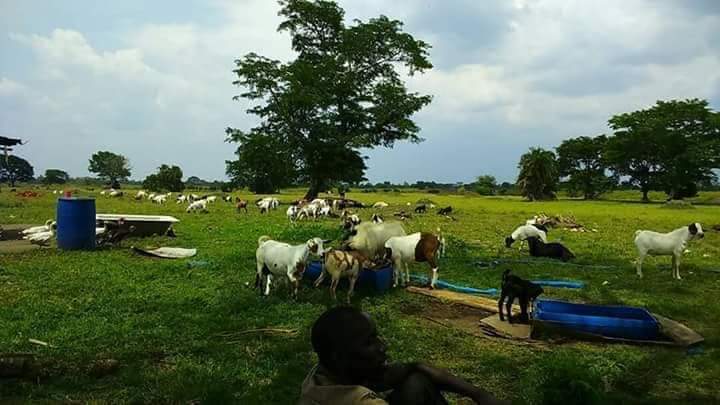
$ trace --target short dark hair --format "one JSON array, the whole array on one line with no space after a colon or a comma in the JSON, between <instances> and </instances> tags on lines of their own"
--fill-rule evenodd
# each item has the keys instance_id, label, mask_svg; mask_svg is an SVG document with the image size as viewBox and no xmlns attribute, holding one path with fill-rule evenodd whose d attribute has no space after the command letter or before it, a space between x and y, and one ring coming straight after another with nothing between
<instances>
[{"instance_id":1,"label":"short dark hair","mask_svg":"<svg viewBox=\"0 0 720 405\"><path fill-rule=\"evenodd\" d=\"M331 368L334 362L333 355L346 348L349 340L358 333L358 329L370 325L370 320L359 309L349 306L338 306L328 310L317 319L312 328L311 335L311 341L313 349L317 354L321 365Z\"/></svg>"}]
</instances>

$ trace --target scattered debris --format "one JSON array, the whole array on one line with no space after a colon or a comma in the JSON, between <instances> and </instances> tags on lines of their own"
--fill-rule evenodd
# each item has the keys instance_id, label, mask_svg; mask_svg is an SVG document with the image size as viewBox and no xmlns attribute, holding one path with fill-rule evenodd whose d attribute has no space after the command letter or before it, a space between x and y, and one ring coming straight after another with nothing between
<instances>
[{"instance_id":1,"label":"scattered debris","mask_svg":"<svg viewBox=\"0 0 720 405\"><path fill-rule=\"evenodd\" d=\"M152 256L156 257L174 259L191 257L197 255L197 249L192 249L169 247L162 247L154 249L143 249L132 246L131 249L137 253L148 256Z\"/></svg>"},{"instance_id":2,"label":"scattered debris","mask_svg":"<svg viewBox=\"0 0 720 405\"><path fill-rule=\"evenodd\" d=\"M120 364L118 360L112 359L100 359L102 360L97 360L92 363L89 369L90 374L96 377L103 377L111 374L117 371Z\"/></svg>"},{"instance_id":3,"label":"scattered debris","mask_svg":"<svg viewBox=\"0 0 720 405\"><path fill-rule=\"evenodd\" d=\"M50 344L46 342L31 338L29 338L27 342L42 346L54 348L55 346Z\"/></svg>"},{"instance_id":4,"label":"scattered debris","mask_svg":"<svg viewBox=\"0 0 720 405\"><path fill-rule=\"evenodd\" d=\"M548 216L543 213L541 213L533 217L534 218L525 222L530 225L532 224L543 225L553 228L561 228L568 229L573 232L598 232L598 230L594 228L589 230L583 225L578 223L576 219L573 215L564 216L559 214L551 217Z\"/></svg>"}]
</instances>

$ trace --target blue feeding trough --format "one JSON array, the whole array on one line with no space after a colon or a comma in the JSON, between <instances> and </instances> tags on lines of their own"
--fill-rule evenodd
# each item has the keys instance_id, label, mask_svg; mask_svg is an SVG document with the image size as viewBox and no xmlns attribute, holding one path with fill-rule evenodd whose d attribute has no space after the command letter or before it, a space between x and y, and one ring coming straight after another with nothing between
<instances>
[{"instance_id":1,"label":"blue feeding trough","mask_svg":"<svg viewBox=\"0 0 720 405\"><path fill-rule=\"evenodd\" d=\"M391 266L387 266L377 269L364 269L360 271L357 283L357 288L371 288L378 292L382 292L388 290L392 287L393 274L393 270ZM314 261L309 263L305 271L303 278L313 282L320 276L322 269L322 263L318 261Z\"/></svg>"},{"instance_id":2,"label":"blue feeding trough","mask_svg":"<svg viewBox=\"0 0 720 405\"><path fill-rule=\"evenodd\" d=\"M95 231L96 215L95 200L91 198L59 198L57 205L57 244L60 249L69 250L79 250L81 249L90 250L95 248L96 238Z\"/></svg>"},{"instance_id":3,"label":"blue feeding trough","mask_svg":"<svg viewBox=\"0 0 720 405\"><path fill-rule=\"evenodd\" d=\"M647 310L635 307L591 305L552 300L538 300L535 304L533 316L534 321L554 327L580 333L587 333L614 338L640 340L657 340L661 338L659 323Z\"/></svg>"}]
</instances>

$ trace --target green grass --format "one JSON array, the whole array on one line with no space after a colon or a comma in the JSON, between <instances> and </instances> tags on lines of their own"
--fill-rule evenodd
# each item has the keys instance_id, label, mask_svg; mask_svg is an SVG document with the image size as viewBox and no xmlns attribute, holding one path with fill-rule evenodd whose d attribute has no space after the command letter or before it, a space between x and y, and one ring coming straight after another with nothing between
<instances>
[{"instance_id":1,"label":"green grass","mask_svg":"<svg viewBox=\"0 0 720 405\"><path fill-rule=\"evenodd\" d=\"M302 380L315 360L309 344L309 329L316 317L332 304L327 290L301 289L299 301L290 301L283 289L264 299L246 285L254 280L254 253L258 236L265 234L297 243L311 236L338 237L338 220L326 220L289 227L282 208L262 217L252 207L249 215L235 213L232 205L218 200L207 214L186 214L182 207L172 203L162 207L145 202L97 197L97 212L167 214L178 217L177 239L156 238L127 240L122 248L90 252L63 252L53 249L0 257L0 352L34 352L47 364L40 380L0 380L0 400L165 403L203 402L255 404L296 402ZM582 302L637 305L687 324L706 338L703 355L688 356L684 350L659 347L570 343L555 346L549 351L478 338L403 314L402 307L421 306L425 299L398 289L384 295L360 294L352 303L374 315L396 361L423 360L448 368L498 395L518 403L710 403L720 401L720 315L720 274L704 270L720 268L720 234L708 231L704 241L692 243L682 265L682 282L671 279L668 258L647 259L643 281L636 278L632 264L635 254L632 239L635 229L670 230L694 221L708 225L720 222L720 207L700 206L692 210L668 210L652 205L612 201L590 202L570 200L529 204L519 199L411 193L349 193L349 197L370 203L382 199L392 204L385 216L424 197L455 208L457 222L450 221L429 213L405 223L408 231L435 230L439 225L450 240L448 255L441 263L441 279L478 287L495 287L505 266L489 269L472 265L477 260L525 257L526 253L502 248L503 237L534 213L574 215L580 222L599 233L575 233L553 229L549 239L562 241L575 252L578 263L612 265L608 270L546 264L510 266L523 277L584 280L588 285L582 290L546 289L546 296ZM5 189L0 194L0 223L41 223L54 216L55 196L48 192L37 198L19 199ZM154 260L130 253L130 244L194 247L200 252L194 259L208 264L190 269L186 261ZM263 327L299 329L297 336L244 335L230 339L219 334ZM88 369L93 359L114 358L121 362L118 372L98 379ZM302 191L292 190L279 196L282 202L297 198ZM55 347L32 345L29 337L48 342ZM414 272L426 272L425 266L414 266ZM373 210L360 210L366 220Z\"/></svg>"}]
</instances>

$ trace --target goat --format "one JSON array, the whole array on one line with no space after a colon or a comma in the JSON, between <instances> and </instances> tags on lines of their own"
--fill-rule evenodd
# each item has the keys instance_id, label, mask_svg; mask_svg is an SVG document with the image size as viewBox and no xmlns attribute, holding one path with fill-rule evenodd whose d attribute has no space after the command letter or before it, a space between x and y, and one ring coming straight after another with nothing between
<instances>
[{"instance_id":1,"label":"goat","mask_svg":"<svg viewBox=\"0 0 720 405\"><path fill-rule=\"evenodd\" d=\"M373 204L372 208L379 209L385 208L389 206L389 204L383 201L380 201Z\"/></svg>"},{"instance_id":2,"label":"goat","mask_svg":"<svg viewBox=\"0 0 720 405\"><path fill-rule=\"evenodd\" d=\"M140 200L146 197L147 195L148 194L144 191L141 190L137 192L134 198L136 200Z\"/></svg>"},{"instance_id":3,"label":"goat","mask_svg":"<svg viewBox=\"0 0 720 405\"><path fill-rule=\"evenodd\" d=\"M343 246L342 250L355 250L359 251L371 260L375 261L383 256L385 251L385 242L390 238L394 236L404 236L407 234L399 222L386 222L378 224L370 222L364 222L356 226Z\"/></svg>"},{"instance_id":4,"label":"goat","mask_svg":"<svg viewBox=\"0 0 720 405\"><path fill-rule=\"evenodd\" d=\"M215 202L217 198L217 196L207 196L205 199L208 203Z\"/></svg>"},{"instance_id":5,"label":"goat","mask_svg":"<svg viewBox=\"0 0 720 405\"><path fill-rule=\"evenodd\" d=\"M430 265L432 274L430 281L430 288L433 289L437 280L439 270L437 260L440 251L445 250L440 246L444 243L442 237L431 233L419 232L404 236L395 236L388 239L384 245L387 259L393 261L394 275L394 280L393 287L398 286L398 280L403 284L408 284L410 280L409 273L408 263L417 262L426 262ZM403 264L405 271L405 277L402 276Z\"/></svg>"},{"instance_id":6,"label":"goat","mask_svg":"<svg viewBox=\"0 0 720 405\"><path fill-rule=\"evenodd\" d=\"M537 237L529 237L527 240L529 247L530 255L534 257L547 257L559 259L565 262L575 258L574 254L562 244L557 242L545 243Z\"/></svg>"},{"instance_id":7,"label":"goat","mask_svg":"<svg viewBox=\"0 0 720 405\"><path fill-rule=\"evenodd\" d=\"M542 225L522 225L515 229L510 236L506 237L505 240L506 247L510 248L512 244L516 241L522 241L526 240L530 237L536 237L540 239L545 243L547 243L547 228Z\"/></svg>"},{"instance_id":8,"label":"goat","mask_svg":"<svg viewBox=\"0 0 720 405\"><path fill-rule=\"evenodd\" d=\"M512 305L516 298L518 299L521 311L520 318L520 322L529 322L528 310L528 305L536 300L538 296L544 292L542 287L527 280L511 274L511 270L508 269L503 272L501 286L501 294L498 303L499 316L501 321L504 321L503 312L503 304L507 298L506 304L508 323L513 324Z\"/></svg>"},{"instance_id":9,"label":"goat","mask_svg":"<svg viewBox=\"0 0 720 405\"><path fill-rule=\"evenodd\" d=\"M162 204L163 204L166 202L167 198L167 196L162 194L160 195L156 195L152 200L153 203Z\"/></svg>"},{"instance_id":10,"label":"goat","mask_svg":"<svg viewBox=\"0 0 720 405\"><path fill-rule=\"evenodd\" d=\"M205 200L198 200L193 202L187 207L186 212L191 213L189 212L197 211L208 212L207 207L207 201Z\"/></svg>"},{"instance_id":11,"label":"goat","mask_svg":"<svg viewBox=\"0 0 720 405\"><path fill-rule=\"evenodd\" d=\"M176 204L180 204L190 200L189 196L186 196L181 194L177 196L176 200Z\"/></svg>"},{"instance_id":12,"label":"goat","mask_svg":"<svg viewBox=\"0 0 720 405\"><path fill-rule=\"evenodd\" d=\"M330 249L325 252L323 270L314 284L316 288L323 282L326 274L330 274L331 280L330 291L332 299L336 301L336 288L341 278L349 278L349 288L347 296L347 303L349 304L354 291L355 284L363 267L374 267L374 263L369 260L361 252L355 251L346 251Z\"/></svg>"},{"instance_id":13,"label":"goat","mask_svg":"<svg viewBox=\"0 0 720 405\"><path fill-rule=\"evenodd\" d=\"M384 222L384 220L382 216L380 214L374 213L371 218L371 222L376 223L374 224L379 224Z\"/></svg>"},{"instance_id":14,"label":"goat","mask_svg":"<svg viewBox=\"0 0 720 405\"><path fill-rule=\"evenodd\" d=\"M685 249L688 242L694 239L699 239L704 238L704 233L700 223L694 223L684 226L668 233L661 233L645 230L640 230L636 231L634 241L638 251L639 256L637 260L636 269L638 277L643 278L642 267L643 261L647 255L657 256L664 255L672 255L672 264L673 278L680 280L681 278L679 269L680 263L680 259Z\"/></svg>"},{"instance_id":15,"label":"goat","mask_svg":"<svg viewBox=\"0 0 720 405\"><path fill-rule=\"evenodd\" d=\"M289 244L273 240L267 236L261 236L258 240L258 247L256 251L256 272L255 287L262 287L261 295L269 295L270 287L273 275L282 276L286 276L294 288L292 293L293 297L297 297L298 288L306 267L308 258L310 253L320 256L324 254L323 244L329 241L324 241L318 237L310 239L304 244L294 246Z\"/></svg>"},{"instance_id":16,"label":"goat","mask_svg":"<svg viewBox=\"0 0 720 405\"><path fill-rule=\"evenodd\" d=\"M291 223L294 223L299 213L299 209L298 207L294 205L290 205L286 211L286 215Z\"/></svg>"},{"instance_id":17,"label":"goat","mask_svg":"<svg viewBox=\"0 0 720 405\"><path fill-rule=\"evenodd\" d=\"M449 215L451 212L452 214L453 209L451 206L447 206L447 207L442 208L436 213L439 215Z\"/></svg>"},{"instance_id":18,"label":"goat","mask_svg":"<svg viewBox=\"0 0 720 405\"><path fill-rule=\"evenodd\" d=\"M226 195L228 196L224 196L223 199L226 202L232 202L233 199L231 195Z\"/></svg>"},{"instance_id":19,"label":"goat","mask_svg":"<svg viewBox=\"0 0 720 405\"><path fill-rule=\"evenodd\" d=\"M237 212L240 212L240 210L244 210L246 214L248 211L247 207L248 203L246 200L242 199L237 199L236 208Z\"/></svg>"},{"instance_id":20,"label":"goat","mask_svg":"<svg viewBox=\"0 0 720 405\"><path fill-rule=\"evenodd\" d=\"M414 210L415 213L426 213L427 211L427 207L425 204L421 204L421 205L416 206Z\"/></svg>"}]
</instances>

